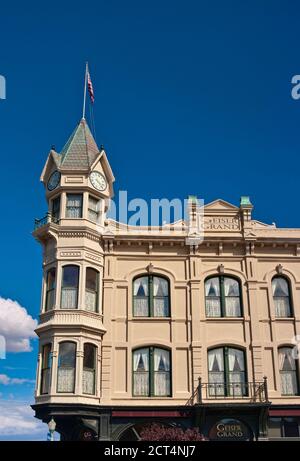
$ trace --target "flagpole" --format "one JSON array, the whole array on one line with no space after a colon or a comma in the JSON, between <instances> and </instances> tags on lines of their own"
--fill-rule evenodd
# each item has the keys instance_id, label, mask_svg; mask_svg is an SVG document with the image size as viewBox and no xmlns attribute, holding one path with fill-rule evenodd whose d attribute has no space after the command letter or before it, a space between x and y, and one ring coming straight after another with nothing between
<instances>
[{"instance_id":1,"label":"flagpole","mask_svg":"<svg viewBox=\"0 0 300 461\"><path fill-rule=\"evenodd\" d=\"M82 118L85 119L86 100L86 94L87 80L88 66L88 62L86 62L85 77L84 88L84 92L83 107L83 111Z\"/></svg>"}]
</instances>

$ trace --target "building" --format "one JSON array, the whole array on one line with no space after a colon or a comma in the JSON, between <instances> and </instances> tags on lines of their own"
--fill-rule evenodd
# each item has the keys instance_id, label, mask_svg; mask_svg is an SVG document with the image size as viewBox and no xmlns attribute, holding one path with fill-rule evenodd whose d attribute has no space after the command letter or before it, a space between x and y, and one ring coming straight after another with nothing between
<instances>
[{"instance_id":1,"label":"building","mask_svg":"<svg viewBox=\"0 0 300 461\"><path fill-rule=\"evenodd\" d=\"M286 229L263 223L252 218L252 205L248 197L242 197L239 207L219 199L204 206L204 240L199 244L188 243L199 223L199 211L192 196L189 200L189 219L155 228L129 226L106 218L107 199L113 196L114 177L104 149L99 150L84 118L78 125L60 154L51 149L41 176L49 208L46 217L35 222L34 236L43 246L43 282L40 317L37 332L40 341L34 409L37 417L47 422L53 417L63 440L138 440L143 427L152 422L185 427L199 427L201 432L212 440L257 440L299 436L300 413L299 376L296 344L300 329L300 229Z\"/></svg>"}]
</instances>

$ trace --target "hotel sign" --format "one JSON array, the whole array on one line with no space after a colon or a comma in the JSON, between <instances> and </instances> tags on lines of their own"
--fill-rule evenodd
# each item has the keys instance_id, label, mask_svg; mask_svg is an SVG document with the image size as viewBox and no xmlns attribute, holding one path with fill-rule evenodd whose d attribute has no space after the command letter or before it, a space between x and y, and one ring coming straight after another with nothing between
<instances>
[{"instance_id":1,"label":"hotel sign","mask_svg":"<svg viewBox=\"0 0 300 461\"><path fill-rule=\"evenodd\" d=\"M202 230L223 231L229 230L232 231L239 231L240 229L240 221L238 218L234 217L211 217L204 216L204 220L202 221L200 225Z\"/></svg>"},{"instance_id":2,"label":"hotel sign","mask_svg":"<svg viewBox=\"0 0 300 461\"><path fill-rule=\"evenodd\" d=\"M240 421L235 419L222 419L214 425L211 429L209 433L209 440L251 440L250 432L246 425Z\"/></svg>"}]
</instances>

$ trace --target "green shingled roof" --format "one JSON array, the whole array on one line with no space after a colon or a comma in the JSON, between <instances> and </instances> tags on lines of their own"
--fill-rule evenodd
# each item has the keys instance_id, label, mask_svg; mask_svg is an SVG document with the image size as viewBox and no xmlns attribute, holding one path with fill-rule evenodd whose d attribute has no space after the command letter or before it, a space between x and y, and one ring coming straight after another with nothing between
<instances>
[{"instance_id":1,"label":"green shingled roof","mask_svg":"<svg viewBox=\"0 0 300 461\"><path fill-rule=\"evenodd\" d=\"M86 119L82 119L74 131L64 147L61 152L61 160L60 164L61 168L72 169L88 169L94 162L99 152L98 148L91 132L85 120Z\"/></svg>"}]
</instances>

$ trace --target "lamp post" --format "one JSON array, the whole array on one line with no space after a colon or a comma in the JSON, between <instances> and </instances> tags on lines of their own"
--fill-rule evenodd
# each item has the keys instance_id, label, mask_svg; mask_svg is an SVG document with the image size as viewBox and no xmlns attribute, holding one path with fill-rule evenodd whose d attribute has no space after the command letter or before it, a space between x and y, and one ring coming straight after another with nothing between
<instances>
[{"instance_id":1,"label":"lamp post","mask_svg":"<svg viewBox=\"0 0 300 461\"><path fill-rule=\"evenodd\" d=\"M50 441L54 441L54 437L53 435L55 431L56 426L56 422L54 421L53 417L52 417L48 424L49 431L50 437Z\"/></svg>"}]
</instances>

